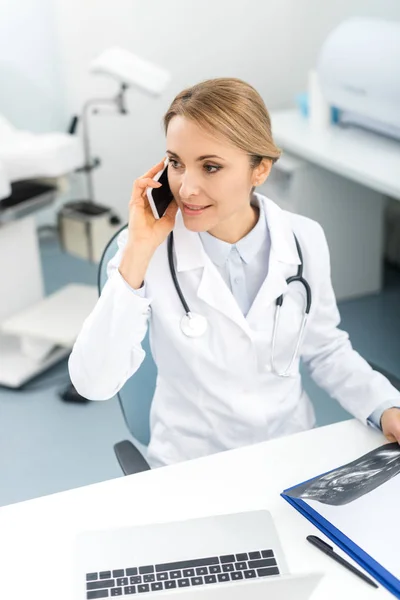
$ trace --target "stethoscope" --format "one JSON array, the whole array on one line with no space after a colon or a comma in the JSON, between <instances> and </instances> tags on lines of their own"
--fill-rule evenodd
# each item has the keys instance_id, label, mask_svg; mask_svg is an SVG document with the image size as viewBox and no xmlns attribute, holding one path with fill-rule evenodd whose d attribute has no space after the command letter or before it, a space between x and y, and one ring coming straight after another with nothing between
<instances>
[{"instance_id":1,"label":"stethoscope","mask_svg":"<svg viewBox=\"0 0 400 600\"><path fill-rule=\"evenodd\" d=\"M296 236L294 235L297 250L301 261L298 267L296 275L289 277L286 281L287 285L297 282L303 285L306 295L306 302L302 321L293 354L288 365L284 370L280 370L276 367L274 357L277 333L281 310L284 298L283 294L276 299L276 305L273 328L271 354L271 370L277 375L281 377L290 377L292 368L295 361L298 356L303 335L310 311L312 302L312 296L311 289L307 281L303 276L303 257L300 245ZM194 338L203 336L208 328L207 319L202 315L191 312L183 294L178 281L173 259L173 231L168 236L168 259L171 276L177 293L179 297L185 312L180 322L181 330L186 336Z\"/></svg>"}]
</instances>

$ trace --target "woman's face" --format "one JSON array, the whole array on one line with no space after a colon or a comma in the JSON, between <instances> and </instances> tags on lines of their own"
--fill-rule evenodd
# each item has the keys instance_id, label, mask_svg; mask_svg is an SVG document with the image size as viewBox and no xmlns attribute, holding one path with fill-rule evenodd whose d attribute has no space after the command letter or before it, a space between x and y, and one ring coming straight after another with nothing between
<instances>
[{"instance_id":1,"label":"woman's face","mask_svg":"<svg viewBox=\"0 0 400 600\"><path fill-rule=\"evenodd\" d=\"M182 213L186 228L196 232L224 228L234 224L249 212L251 190L259 173L251 170L248 154L225 141L217 139L201 129L192 121L181 116L175 116L170 121L167 132L167 155L169 159L168 174L169 184L174 197ZM265 165L260 168L261 172Z\"/></svg>"}]
</instances>

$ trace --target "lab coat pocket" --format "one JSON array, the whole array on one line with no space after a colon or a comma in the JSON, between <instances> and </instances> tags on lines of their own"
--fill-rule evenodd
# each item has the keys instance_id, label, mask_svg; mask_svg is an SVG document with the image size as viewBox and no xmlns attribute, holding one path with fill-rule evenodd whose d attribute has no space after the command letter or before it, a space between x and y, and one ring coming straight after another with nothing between
<instances>
[{"instance_id":1,"label":"lab coat pocket","mask_svg":"<svg viewBox=\"0 0 400 600\"><path fill-rule=\"evenodd\" d=\"M202 336L196 337L188 337L182 330L181 322L185 312L180 313L172 311L163 315L162 319L159 320L157 332L158 336L158 343L163 349L159 352L160 360L165 368L163 372L170 375L177 376L182 376L183 373L199 369L202 355L207 347L207 340L208 330Z\"/></svg>"}]
</instances>

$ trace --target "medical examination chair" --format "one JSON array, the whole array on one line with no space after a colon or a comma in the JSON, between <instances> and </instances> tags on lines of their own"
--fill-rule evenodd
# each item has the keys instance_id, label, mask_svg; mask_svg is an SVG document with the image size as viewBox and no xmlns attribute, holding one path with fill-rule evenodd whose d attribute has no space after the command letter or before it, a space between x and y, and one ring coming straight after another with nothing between
<instances>
[{"instance_id":1,"label":"medical examination chair","mask_svg":"<svg viewBox=\"0 0 400 600\"><path fill-rule=\"evenodd\" d=\"M52 207L57 211L57 202L62 203L72 198L68 176L81 168L84 163L84 158L81 141L75 136L60 132L36 133L19 129L0 114L0 257L0 279L2 283L0 298L0 385L16 389L69 354L83 322L97 301L97 286L70 284L46 296L39 245L37 216L42 209Z\"/></svg>"},{"instance_id":2,"label":"medical examination chair","mask_svg":"<svg viewBox=\"0 0 400 600\"><path fill-rule=\"evenodd\" d=\"M139 370L126 382L117 395L126 424L135 441L136 445L130 441L126 440L114 444L114 450L118 461L124 474L128 475L150 469L143 455L150 439L149 414L156 383L157 369L152 356L149 343L149 333L147 330L142 346L146 354ZM128 226L126 224L114 234L107 245L100 260L98 272L98 290L100 294L107 280L107 264L116 253L118 249L117 238L120 232Z\"/></svg>"}]
</instances>

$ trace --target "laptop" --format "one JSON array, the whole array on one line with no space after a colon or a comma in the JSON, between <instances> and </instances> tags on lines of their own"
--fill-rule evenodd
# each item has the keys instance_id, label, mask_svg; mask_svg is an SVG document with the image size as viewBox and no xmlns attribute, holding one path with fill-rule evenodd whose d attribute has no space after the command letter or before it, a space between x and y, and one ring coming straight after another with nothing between
<instances>
[{"instance_id":1,"label":"laptop","mask_svg":"<svg viewBox=\"0 0 400 600\"><path fill-rule=\"evenodd\" d=\"M118 597L181 600L266 600L308 600L322 577L322 573L290 574L272 517L268 511L262 510L200 518L176 522L159 523L99 531L90 531L80 534L76 541L76 600L89 600Z\"/></svg>"}]
</instances>

